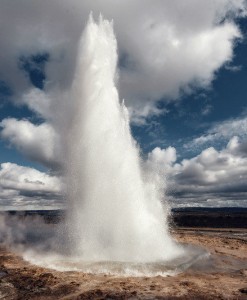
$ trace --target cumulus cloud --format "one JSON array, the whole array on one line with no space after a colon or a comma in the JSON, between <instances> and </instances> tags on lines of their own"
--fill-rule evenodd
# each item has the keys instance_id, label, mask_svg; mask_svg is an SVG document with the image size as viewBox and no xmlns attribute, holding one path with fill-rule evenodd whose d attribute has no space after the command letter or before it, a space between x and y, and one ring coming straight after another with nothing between
<instances>
[{"instance_id":1,"label":"cumulus cloud","mask_svg":"<svg viewBox=\"0 0 247 300\"><path fill-rule=\"evenodd\" d=\"M243 116L238 118L226 120L215 124L208 129L206 133L194 139L190 142L184 145L185 148L189 149L198 148L207 145L212 145L219 142L223 142L228 140L234 136L237 136L242 139L246 139L247 135L247 116Z\"/></svg>"},{"instance_id":2,"label":"cumulus cloud","mask_svg":"<svg viewBox=\"0 0 247 300\"><path fill-rule=\"evenodd\" d=\"M59 178L37 170L32 168L20 166L12 163L2 163L0 170L0 190L1 206L6 209L9 208L15 209L29 207L29 208L48 207L59 206L62 202L61 193L63 188L61 179Z\"/></svg>"},{"instance_id":3,"label":"cumulus cloud","mask_svg":"<svg viewBox=\"0 0 247 300\"><path fill-rule=\"evenodd\" d=\"M227 147L231 153L235 154L233 155L238 155L243 157L247 157L247 140L240 142L240 140L238 136L234 136L229 142L227 146Z\"/></svg>"},{"instance_id":4,"label":"cumulus cloud","mask_svg":"<svg viewBox=\"0 0 247 300\"><path fill-rule=\"evenodd\" d=\"M2 138L8 140L10 144L14 146L21 152L29 158L42 164L49 167L54 167L58 165L59 152L56 149L55 144L57 140L56 134L53 129L48 123L44 123L39 125L33 125L30 121L26 120L18 120L13 118L9 118L3 120L0 124L1 129L2 127L1 136Z\"/></svg>"},{"instance_id":5,"label":"cumulus cloud","mask_svg":"<svg viewBox=\"0 0 247 300\"><path fill-rule=\"evenodd\" d=\"M163 169L164 172L168 172L167 171L176 160L176 149L173 147L169 147L165 149L161 149L160 147L157 147L151 151L148 155L147 163L152 165L154 166L158 166L158 168Z\"/></svg>"},{"instance_id":6,"label":"cumulus cloud","mask_svg":"<svg viewBox=\"0 0 247 300\"><path fill-rule=\"evenodd\" d=\"M226 202L222 202L221 205L229 205L229 198L232 204L239 205L239 200L242 205L247 205L246 201L247 197L247 189L246 185L247 179L247 152L246 141L241 143L237 135L230 139L225 149L218 151L212 147L210 147L204 150L198 155L190 159L184 159L179 163L170 163L175 161L173 156L172 160L168 160L169 163L167 168L167 156L162 157L161 153L165 154L168 150L159 150L157 157L160 162L160 164L166 166L168 174L168 189L171 195L173 195L172 201L178 202L180 201L182 205L188 204L193 205L202 202L210 202L217 204L218 201L222 200L226 200Z\"/></svg>"},{"instance_id":7,"label":"cumulus cloud","mask_svg":"<svg viewBox=\"0 0 247 300\"><path fill-rule=\"evenodd\" d=\"M176 182L181 185L185 189L191 189L194 185L196 190L202 192L207 190L210 185L210 190L219 191L233 188L231 186L242 185L246 189L247 169L247 160L235 151L237 147L235 147L234 152L228 147L220 152L211 147L204 150L197 156L189 160L184 160L179 164L174 167L176 174ZM231 139L230 146L233 142Z\"/></svg>"},{"instance_id":8,"label":"cumulus cloud","mask_svg":"<svg viewBox=\"0 0 247 300\"><path fill-rule=\"evenodd\" d=\"M91 10L96 17L101 11L106 18L113 18L118 41L120 58L119 67L121 96L126 99L126 103L134 112L133 116L139 114L145 118L146 114L156 114L155 101L162 99L176 99L182 91L187 92L193 91L193 86L208 86L214 77L215 72L224 64L232 59L235 39L242 37L239 29L234 22L234 18L246 15L246 2L242 0L211 0L167 1L151 0L119 1L117 6L113 0L82 1L48 0L39 1L25 0L11 2L3 0L0 7L0 17L2 25L0 31L1 40L0 53L0 79L8 84L14 92L21 95L30 88L30 81L27 75L20 66L20 58L45 53L49 53L49 58L45 65L44 71L46 75L45 91L49 91L55 86L65 90L72 81L79 36ZM13 97L17 101L21 101L22 97Z\"/></svg>"}]
</instances>

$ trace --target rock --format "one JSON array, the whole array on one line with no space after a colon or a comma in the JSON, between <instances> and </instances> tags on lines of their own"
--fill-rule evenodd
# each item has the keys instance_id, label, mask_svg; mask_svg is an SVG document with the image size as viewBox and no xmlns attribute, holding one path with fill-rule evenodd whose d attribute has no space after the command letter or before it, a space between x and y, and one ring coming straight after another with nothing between
<instances>
[{"instance_id":1,"label":"rock","mask_svg":"<svg viewBox=\"0 0 247 300\"><path fill-rule=\"evenodd\" d=\"M244 294L247 294L247 287L239 289L240 292Z\"/></svg>"}]
</instances>

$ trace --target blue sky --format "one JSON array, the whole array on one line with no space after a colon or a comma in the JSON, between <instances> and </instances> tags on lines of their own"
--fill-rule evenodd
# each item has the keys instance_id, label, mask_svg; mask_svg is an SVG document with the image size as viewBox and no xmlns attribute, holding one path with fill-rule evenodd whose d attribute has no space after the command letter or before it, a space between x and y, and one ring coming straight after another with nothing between
<instances>
[{"instance_id":1,"label":"blue sky","mask_svg":"<svg viewBox=\"0 0 247 300\"><path fill-rule=\"evenodd\" d=\"M131 115L131 130L140 147L143 158L159 162L166 170L167 194L173 206L247 206L247 149L246 145L247 137L247 90L246 86L247 72L247 12L246 1L187 1L170 3L166 1L155 3L147 0L144 5L138 0L134 4L128 1L122 1L119 8L111 8L111 1L100 1L96 4L90 4L90 0L82 4L78 0L69 5L65 0L58 8L57 2L23 0L14 5L4 0L0 6L3 25L0 33L2 37L0 62L0 115L1 125L0 156L2 183L0 190L1 207L54 207L61 205L61 200L57 200L61 195L58 182L61 175L59 168L59 148L54 141L57 135L56 128L52 125L59 106L58 99L54 100L56 108L52 110L50 100L53 96L65 94L70 84L73 72L77 44L90 10L96 15L101 11L106 17L113 18L119 50L119 83L120 97L124 98ZM46 188L26 186L33 169L38 182L41 177ZM22 188L17 183L24 171L26 181ZM25 196L30 189L35 197ZM43 150L46 140L52 143ZM139 11L138 17L134 12L136 7ZM11 197L16 199L13 203Z\"/></svg>"},{"instance_id":2,"label":"blue sky","mask_svg":"<svg viewBox=\"0 0 247 300\"><path fill-rule=\"evenodd\" d=\"M163 147L173 146L178 149L181 159L185 157L191 157L199 153L200 149L184 149L183 145L190 142L193 138L202 135L215 123L233 118L237 118L247 113L247 90L246 86L247 72L247 20L245 19L239 22L240 27L244 37L242 41L237 43L234 50L234 56L231 62L223 66L216 72L215 77L210 86L206 89L195 89L191 95L182 95L178 102L172 102L167 104L163 104L167 110L164 114L148 120L146 126L133 126L133 133L144 150L149 152L155 146ZM225 140L220 143L213 143L210 145L219 149L225 145Z\"/></svg>"}]
</instances>

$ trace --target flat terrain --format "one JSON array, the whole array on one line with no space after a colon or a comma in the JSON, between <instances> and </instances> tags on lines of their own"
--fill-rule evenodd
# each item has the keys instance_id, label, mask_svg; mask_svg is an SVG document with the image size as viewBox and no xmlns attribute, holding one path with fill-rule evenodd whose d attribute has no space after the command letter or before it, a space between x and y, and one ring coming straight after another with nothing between
<instances>
[{"instance_id":1,"label":"flat terrain","mask_svg":"<svg viewBox=\"0 0 247 300\"><path fill-rule=\"evenodd\" d=\"M206 248L211 254L211 263L207 266L200 268L188 269L183 273L173 276L163 277L159 276L153 277L122 277L103 275L84 274L79 272L60 272L49 269L38 267L25 262L18 254L15 254L13 250L7 249L3 246L0 249L0 299L47 299L159 299L247 299L247 229L241 229L185 228L175 228L172 233L179 242L192 244Z\"/></svg>"}]
</instances>

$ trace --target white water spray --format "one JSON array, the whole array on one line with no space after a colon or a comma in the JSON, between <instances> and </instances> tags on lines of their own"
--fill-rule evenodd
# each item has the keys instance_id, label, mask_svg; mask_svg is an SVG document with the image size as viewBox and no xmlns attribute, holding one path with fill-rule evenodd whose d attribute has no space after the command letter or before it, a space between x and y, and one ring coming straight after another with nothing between
<instances>
[{"instance_id":1,"label":"white water spray","mask_svg":"<svg viewBox=\"0 0 247 300\"><path fill-rule=\"evenodd\" d=\"M67 178L69 203L68 224L68 231L70 238L70 244L73 254L80 257L84 261L120 261L141 262L168 260L177 255L179 250L169 235L165 216L161 202L162 192L156 179L155 183L152 175L147 175L142 166L138 148L130 133L128 112L123 102L121 105L116 87L117 45L113 30L113 24L100 17L97 25L90 16L88 23L79 43L77 65L71 91L71 97L73 116L66 141L67 147L66 155L67 163Z\"/></svg>"}]
</instances>

